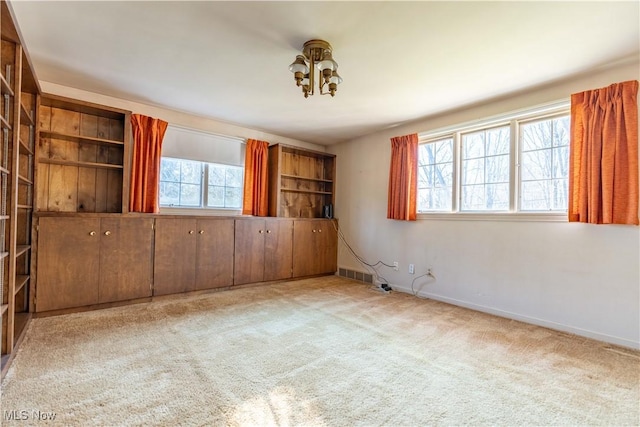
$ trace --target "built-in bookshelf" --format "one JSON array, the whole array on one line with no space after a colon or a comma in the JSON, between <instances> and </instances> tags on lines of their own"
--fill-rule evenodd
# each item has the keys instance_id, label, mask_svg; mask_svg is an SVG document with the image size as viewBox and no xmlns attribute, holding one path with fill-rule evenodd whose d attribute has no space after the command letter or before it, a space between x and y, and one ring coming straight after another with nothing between
<instances>
[{"instance_id":1,"label":"built-in bookshelf","mask_svg":"<svg viewBox=\"0 0 640 427\"><path fill-rule=\"evenodd\" d=\"M298 218L321 218L325 216L325 207L334 205L335 155L280 144L276 144L269 147L269 215L274 216Z\"/></svg>"},{"instance_id":2,"label":"built-in bookshelf","mask_svg":"<svg viewBox=\"0 0 640 427\"><path fill-rule=\"evenodd\" d=\"M32 291L31 265L32 259L32 218L34 203L34 168L37 104L39 89L28 55L20 39L9 4L2 0L0 11L1 20L0 83L0 165L0 290L2 325L1 345L2 349L2 373L3 376L31 317L30 310Z\"/></svg>"},{"instance_id":3,"label":"built-in bookshelf","mask_svg":"<svg viewBox=\"0 0 640 427\"><path fill-rule=\"evenodd\" d=\"M124 173L128 170L130 127L130 112L113 108L51 95L43 95L40 99L38 121L38 145L36 150L38 162L36 170L37 180L37 212L74 212L121 213L127 211L128 190L125 186L128 180Z\"/></svg>"}]
</instances>

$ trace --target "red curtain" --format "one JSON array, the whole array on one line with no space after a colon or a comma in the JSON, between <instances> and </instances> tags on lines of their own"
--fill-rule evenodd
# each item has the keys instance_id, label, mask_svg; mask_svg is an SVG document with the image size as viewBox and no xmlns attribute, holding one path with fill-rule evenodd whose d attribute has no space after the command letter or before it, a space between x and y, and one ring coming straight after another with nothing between
<instances>
[{"instance_id":1,"label":"red curtain","mask_svg":"<svg viewBox=\"0 0 640 427\"><path fill-rule=\"evenodd\" d=\"M268 142L249 139L246 146L245 169L244 178L243 215L268 216L268 189L267 185L268 175Z\"/></svg>"},{"instance_id":2,"label":"red curtain","mask_svg":"<svg viewBox=\"0 0 640 427\"><path fill-rule=\"evenodd\" d=\"M391 219L406 220L416 220L417 180L418 146L418 134L404 136L391 138L391 161L389 178L388 201L388 209L387 218Z\"/></svg>"},{"instance_id":3,"label":"red curtain","mask_svg":"<svg viewBox=\"0 0 640 427\"><path fill-rule=\"evenodd\" d=\"M168 125L165 121L133 113L131 117L133 136L133 154L130 187L130 193L129 212L159 213L159 178L162 141Z\"/></svg>"},{"instance_id":4,"label":"red curtain","mask_svg":"<svg viewBox=\"0 0 640 427\"><path fill-rule=\"evenodd\" d=\"M607 87L573 94L571 98L571 131L569 177L569 221L599 224L631 224L638 225L638 205L639 201L638 178L638 112L637 103L638 81L621 82Z\"/></svg>"}]
</instances>

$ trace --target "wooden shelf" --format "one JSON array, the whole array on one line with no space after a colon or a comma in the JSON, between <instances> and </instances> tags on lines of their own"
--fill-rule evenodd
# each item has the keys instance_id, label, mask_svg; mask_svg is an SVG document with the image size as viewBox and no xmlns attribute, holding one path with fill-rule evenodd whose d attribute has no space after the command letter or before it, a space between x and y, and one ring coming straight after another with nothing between
<instances>
[{"instance_id":1,"label":"wooden shelf","mask_svg":"<svg viewBox=\"0 0 640 427\"><path fill-rule=\"evenodd\" d=\"M27 252L30 248L30 245L17 245L16 248L16 257L18 257L22 255Z\"/></svg>"},{"instance_id":2,"label":"wooden shelf","mask_svg":"<svg viewBox=\"0 0 640 427\"><path fill-rule=\"evenodd\" d=\"M301 176L286 174L281 174L281 177L286 178L290 178L294 179L312 181L316 182L329 183L333 183L333 181L331 180L326 179L312 178Z\"/></svg>"},{"instance_id":3,"label":"wooden shelf","mask_svg":"<svg viewBox=\"0 0 640 427\"><path fill-rule=\"evenodd\" d=\"M29 155L33 155L33 151L27 146L21 138L19 140L19 149L21 154Z\"/></svg>"},{"instance_id":4,"label":"wooden shelf","mask_svg":"<svg viewBox=\"0 0 640 427\"><path fill-rule=\"evenodd\" d=\"M332 194L332 192L318 191L302 189L297 189L281 188L281 191L290 192L305 193L309 194L330 195Z\"/></svg>"},{"instance_id":5,"label":"wooden shelf","mask_svg":"<svg viewBox=\"0 0 640 427\"><path fill-rule=\"evenodd\" d=\"M91 168L112 169L123 169L123 165L120 165L103 163L85 162L56 159L40 158L39 161L43 163L66 166L74 166Z\"/></svg>"},{"instance_id":6,"label":"wooden shelf","mask_svg":"<svg viewBox=\"0 0 640 427\"><path fill-rule=\"evenodd\" d=\"M32 205L18 204L17 207L18 209L22 209L29 210L33 208Z\"/></svg>"},{"instance_id":7,"label":"wooden shelf","mask_svg":"<svg viewBox=\"0 0 640 427\"><path fill-rule=\"evenodd\" d=\"M30 112L28 111L23 103L21 103L20 106L20 115L21 123L24 124L31 126L35 125L35 122Z\"/></svg>"},{"instance_id":8,"label":"wooden shelf","mask_svg":"<svg viewBox=\"0 0 640 427\"><path fill-rule=\"evenodd\" d=\"M61 139L76 142L110 145L123 146L125 142L100 138L84 136L67 134L58 132L46 131L40 131L41 137L57 139Z\"/></svg>"},{"instance_id":9,"label":"wooden shelf","mask_svg":"<svg viewBox=\"0 0 640 427\"><path fill-rule=\"evenodd\" d=\"M5 168L0 166L0 173L7 175L11 172Z\"/></svg>"},{"instance_id":10,"label":"wooden shelf","mask_svg":"<svg viewBox=\"0 0 640 427\"><path fill-rule=\"evenodd\" d=\"M13 97L14 93L4 76L5 75L0 74L0 82L1 90L2 94L8 94L8 95Z\"/></svg>"},{"instance_id":11,"label":"wooden shelf","mask_svg":"<svg viewBox=\"0 0 640 427\"><path fill-rule=\"evenodd\" d=\"M3 116L0 116L0 123L2 127L8 129L6 130L11 130L12 128L11 126Z\"/></svg>"},{"instance_id":12,"label":"wooden shelf","mask_svg":"<svg viewBox=\"0 0 640 427\"><path fill-rule=\"evenodd\" d=\"M18 293L25 285L28 281L29 279L29 275L17 275L16 277L15 290L14 295Z\"/></svg>"},{"instance_id":13,"label":"wooden shelf","mask_svg":"<svg viewBox=\"0 0 640 427\"><path fill-rule=\"evenodd\" d=\"M0 313L2 316L6 312L8 308L8 304L2 304L0 309Z\"/></svg>"},{"instance_id":14,"label":"wooden shelf","mask_svg":"<svg viewBox=\"0 0 640 427\"><path fill-rule=\"evenodd\" d=\"M32 181L27 178L20 175L18 175L18 179L21 184L30 185L34 184L33 183Z\"/></svg>"}]
</instances>

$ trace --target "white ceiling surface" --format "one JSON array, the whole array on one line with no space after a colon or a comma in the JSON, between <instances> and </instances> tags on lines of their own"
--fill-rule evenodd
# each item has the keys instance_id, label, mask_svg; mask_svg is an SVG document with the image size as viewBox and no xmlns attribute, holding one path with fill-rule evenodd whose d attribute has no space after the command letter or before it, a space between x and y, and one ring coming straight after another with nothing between
<instances>
[{"instance_id":1,"label":"white ceiling surface","mask_svg":"<svg viewBox=\"0 0 640 427\"><path fill-rule=\"evenodd\" d=\"M105 2L15 1L11 3L39 80L191 113L292 138L325 145L348 140L399 124L544 84L639 54L639 3L635 1L617 3L609 2L219 2L109 1ZM305 41L316 37L331 42L343 81L335 97L316 95L305 100L288 68Z\"/></svg>"}]
</instances>

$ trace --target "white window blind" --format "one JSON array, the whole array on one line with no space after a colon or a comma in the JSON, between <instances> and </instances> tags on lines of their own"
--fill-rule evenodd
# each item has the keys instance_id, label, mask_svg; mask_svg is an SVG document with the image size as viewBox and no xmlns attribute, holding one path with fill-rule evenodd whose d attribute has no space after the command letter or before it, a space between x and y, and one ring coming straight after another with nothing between
<instances>
[{"instance_id":1,"label":"white window blind","mask_svg":"<svg viewBox=\"0 0 640 427\"><path fill-rule=\"evenodd\" d=\"M173 125L169 125L164 137L162 147L162 156L167 157L199 161L202 162L223 164L235 166L243 166L245 154L245 142L243 139L223 136L196 130L188 129Z\"/></svg>"}]
</instances>

